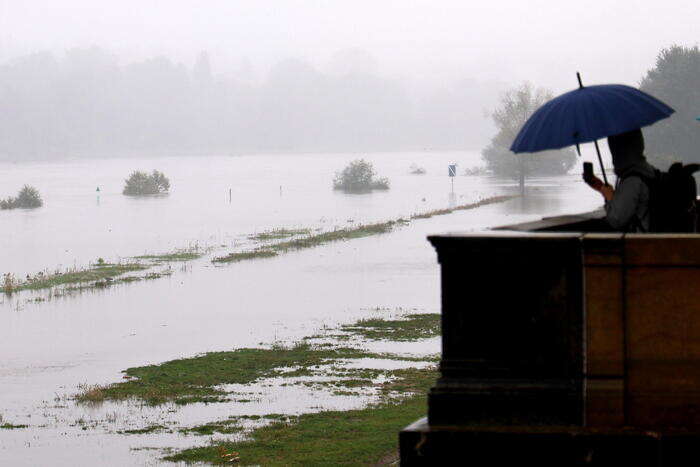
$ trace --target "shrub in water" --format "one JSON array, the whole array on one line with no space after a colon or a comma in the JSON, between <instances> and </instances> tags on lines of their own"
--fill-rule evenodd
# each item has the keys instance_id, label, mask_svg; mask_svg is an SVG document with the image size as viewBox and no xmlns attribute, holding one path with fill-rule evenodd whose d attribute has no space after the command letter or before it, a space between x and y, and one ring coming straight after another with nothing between
<instances>
[{"instance_id":1,"label":"shrub in water","mask_svg":"<svg viewBox=\"0 0 700 467\"><path fill-rule=\"evenodd\" d=\"M123 193L125 195L149 195L167 193L170 187L169 179L161 172L154 170L151 175L140 171L134 171L125 182Z\"/></svg>"},{"instance_id":2,"label":"shrub in water","mask_svg":"<svg viewBox=\"0 0 700 467\"><path fill-rule=\"evenodd\" d=\"M426 169L422 167L420 167L414 164L412 164L410 168L410 174L417 175L422 175L426 174Z\"/></svg>"},{"instance_id":3,"label":"shrub in water","mask_svg":"<svg viewBox=\"0 0 700 467\"><path fill-rule=\"evenodd\" d=\"M352 162L340 172L337 172L333 183L335 188L349 192L366 192L375 189L385 190L389 188L389 182L387 178L375 178L375 174L374 169L371 163L361 159Z\"/></svg>"},{"instance_id":4,"label":"shrub in water","mask_svg":"<svg viewBox=\"0 0 700 467\"><path fill-rule=\"evenodd\" d=\"M40 207L44 204L37 189L26 184L19 192L15 198L9 197L6 199L0 201L0 209L29 208L35 208Z\"/></svg>"}]
</instances>

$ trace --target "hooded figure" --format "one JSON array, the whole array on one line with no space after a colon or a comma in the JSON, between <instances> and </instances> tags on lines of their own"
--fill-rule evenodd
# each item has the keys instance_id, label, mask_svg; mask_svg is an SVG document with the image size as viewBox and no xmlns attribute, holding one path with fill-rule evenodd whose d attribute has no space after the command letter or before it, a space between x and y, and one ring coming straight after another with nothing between
<instances>
[{"instance_id":1,"label":"hooded figure","mask_svg":"<svg viewBox=\"0 0 700 467\"><path fill-rule=\"evenodd\" d=\"M605 209L607 221L613 229L625 232L648 232L650 227L649 214L649 206L650 192L648 184L644 180L653 180L656 176L656 170L646 160L644 154L644 140L640 128L624 133L608 137L608 145L613 159L614 171L618 178L615 189L605 185L599 190L606 199Z\"/></svg>"}]
</instances>

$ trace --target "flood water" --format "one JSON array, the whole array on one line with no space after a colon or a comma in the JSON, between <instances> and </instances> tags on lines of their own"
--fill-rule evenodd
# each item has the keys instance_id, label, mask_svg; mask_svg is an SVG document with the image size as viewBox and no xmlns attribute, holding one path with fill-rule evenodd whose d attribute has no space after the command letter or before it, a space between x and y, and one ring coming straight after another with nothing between
<instances>
[{"instance_id":1,"label":"flood water","mask_svg":"<svg viewBox=\"0 0 700 467\"><path fill-rule=\"evenodd\" d=\"M362 222L406 216L423 210L447 207L452 189L447 174L447 164L456 162L460 170L479 164L479 154L472 152L436 153L256 155L252 156L139 159L101 159L54 163L0 164L0 197L13 195L25 184L37 186L46 204L41 209L2 211L0 218L0 273L11 272L21 275L59 266L84 265L99 258L124 257L191 246L230 245L243 235L276 227L320 227L345 226L349 221ZM374 164L377 174L391 179L391 190L366 195L348 195L331 190L334 173L356 158L364 158ZM164 172L171 182L170 194L162 197L130 197L122 195L124 181L133 170L150 171L154 169ZM455 200L474 199L488 191L481 178L456 177L454 183ZM409 175L411 164L426 168L427 175Z\"/></svg>"},{"instance_id":2,"label":"flood water","mask_svg":"<svg viewBox=\"0 0 700 467\"><path fill-rule=\"evenodd\" d=\"M80 383L99 384L120 381L122 369L200 353L297 339L322 329L370 315L375 307L439 312L439 271L434 251L425 239L429 233L479 229L561 213L581 212L599 207L601 200L573 175L532 181L524 198L413 222L390 233L327 245L274 257L214 267L207 256L165 278L111 287L38 303L28 302L29 292L0 298L0 413L8 423L31 425L28 429L0 430L0 465L156 464L159 454L132 448L160 446L189 446L207 441L181 435L124 436L105 429L84 430L70 425L78 418L93 416L73 404L54 402L75 393ZM11 194L25 182L39 187L46 205L35 211L0 212L0 272L32 272L61 265L86 264L98 257L113 258L185 247L193 242L225 249L251 233L277 227L329 227L376 220L387 220L453 204L465 204L487 196L516 192L512 182L485 177L455 177L453 196L446 165L457 161L460 170L478 164L477 153L368 154L379 175L391 178L390 191L351 196L331 190L332 174L358 155L285 155L139 160L111 160L54 164L5 164L0 167L4 190ZM117 413L116 426L170 417L190 423L224 417L240 408L216 404L187 406L175 414L122 404L105 405L95 417ZM365 402L306 394L274 393L274 389L246 411L297 413L324 407L354 408ZM161 198L134 199L121 196L122 181L131 169L160 169L171 178L172 194ZM419 343L405 343L392 350L407 352L437 352L439 339ZM414 163L427 169L425 176L408 175L409 166ZM98 203L95 187L101 187Z\"/></svg>"}]
</instances>

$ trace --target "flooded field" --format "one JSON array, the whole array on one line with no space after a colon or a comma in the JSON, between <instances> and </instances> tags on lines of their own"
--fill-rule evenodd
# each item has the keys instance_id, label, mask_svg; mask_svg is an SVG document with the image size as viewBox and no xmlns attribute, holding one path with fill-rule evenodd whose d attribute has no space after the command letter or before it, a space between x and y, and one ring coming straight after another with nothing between
<instances>
[{"instance_id":1,"label":"flooded field","mask_svg":"<svg viewBox=\"0 0 700 467\"><path fill-rule=\"evenodd\" d=\"M186 448L228 436L219 432L205 437L181 429L233 416L248 416L251 426L265 421L254 417L275 414L287 416L333 409L359 409L378 396L370 389L351 393L285 380L272 376L226 389L238 394L237 399L214 403L145 405L134 401L105 401L96 405L77 404L73 397L86 385L101 385L124 381L121 370L216 351L294 343L363 319L416 313L439 314L439 271L434 252L424 237L433 232L480 229L559 213L586 211L600 206L600 199L573 175L551 179L532 180L525 197L398 224L386 233L324 244L275 256L230 263L213 263L211 259L235 249L256 247L250 235L276 228L332 230L362 223L409 219L413 214L470 203L493 196L518 194L513 182L478 176L456 176L452 193L446 165L457 161L460 171L478 164L477 153L367 154L380 175L391 179L391 190L356 196L331 190L332 174L358 155L243 156L200 159L109 160L66 164L2 164L3 186L11 193L24 182L36 185L44 195L45 207L32 211L0 212L0 271L19 275L69 265L85 265L99 258L112 259L168 251L196 244L206 252L197 259L160 264L170 272L153 280L121 283L55 297L45 290L0 295L0 422L27 428L0 429L0 465L54 464L158 465L167 448ZM161 198L134 199L121 196L122 181L132 169L163 170L173 183L172 194ZM414 341L370 340L365 343L371 352L426 358L439 351L439 338L431 337ZM358 360L345 365L362 369L420 367L426 363L386 359ZM409 175L411 163L427 168L427 175Z\"/></svg>"},{"instance_id":2,"label":"flooded field","mask_svg":"<svg viewBox=\"0 0 700 467\"><path fill-rule=\"evenodd\" d=\"M47 268L83 265L98 258L126 257L193 246L230 245L252 233L278 227L328 228L400 217L427 210L446 207L450 202L451 185L447 176L447 164L457 163L459 171L479 164L479 153L453 152L447 153L328 154L134 159L108 159L55 163L0 163L3 196L13 195L24 184L36 185L44 200L44 207L34 210L2 211L0 237L0 271L24 275ZM377 175L390 178L391 190L366 195L347 195L331 190L335 172L343 169L349 161L359 158L373 162ZM123 182L133 170L150 171L157 168L168 176L172 185L168 196L132 197L122 195ZM474 200L491 190L480 177L456 177L453 202ZM412 164L426 169L426 175L410 175Z\"/></svg>"}]
</instances>

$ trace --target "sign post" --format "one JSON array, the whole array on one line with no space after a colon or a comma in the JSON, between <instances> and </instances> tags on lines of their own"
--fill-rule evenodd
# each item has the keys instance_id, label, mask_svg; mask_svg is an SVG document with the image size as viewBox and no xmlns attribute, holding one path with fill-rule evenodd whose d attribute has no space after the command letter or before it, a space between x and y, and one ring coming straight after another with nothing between
<instances>
[{"instance_id":1,"label":"sign post","mask_svg":"<svg viewBox=\"0 0 700 467\"><path fill-rule=\"evenodd\" d=\"M451 188L452 194L454 191L454 178L456 175L456 170L457 164L449 164L448 167L448 174L451 180Z\"/></svg>"}]
</instances>

